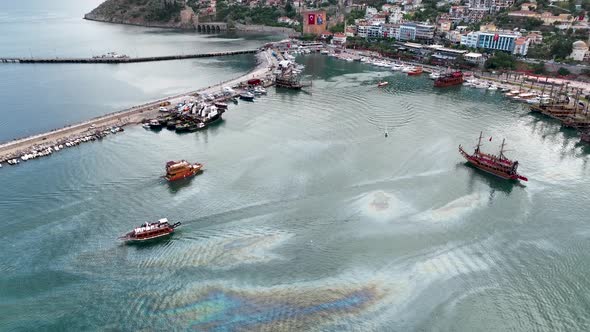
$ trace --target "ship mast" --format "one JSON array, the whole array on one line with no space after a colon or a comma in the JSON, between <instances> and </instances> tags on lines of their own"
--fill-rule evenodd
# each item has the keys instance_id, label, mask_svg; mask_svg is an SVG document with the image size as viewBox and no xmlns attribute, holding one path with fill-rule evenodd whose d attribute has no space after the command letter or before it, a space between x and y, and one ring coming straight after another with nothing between
<instances>
[{"instance_id":1,"label":"ship mast","mask_svg":"<svg viewBox=\"0 0 590 332\"><path fill-rule=\"evenodd\" d=\"M480 133L480 135L478 141L478 143L475 149L475 153L478 154L480 151L481 142L483 134L482 130Z\"/></svg>"},{"instance_id":2,"label":"ship mast","mask_svg":"<svg viewBox=\"0 0 590 332\"><path fill-rule=\"evenodd\" d=\"M507 158L503 155L505 144L505 139L503 139L500 149L499 156L500 160L505 159Z\"/></svg>"}]
</instances>

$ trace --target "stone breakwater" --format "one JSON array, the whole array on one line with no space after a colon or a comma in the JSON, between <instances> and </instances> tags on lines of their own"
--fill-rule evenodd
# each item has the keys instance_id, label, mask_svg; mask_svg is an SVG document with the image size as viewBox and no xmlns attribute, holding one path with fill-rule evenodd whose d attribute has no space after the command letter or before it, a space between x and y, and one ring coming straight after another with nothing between
<instances>
[{"instance_id":1,"label":"stone breakwater","mask_svg":"<svg viewBox=\"0 0 590 332\"><path fill-rule=\"evenodd\" d=\"M268 82L272 80L272 68L277 65L277 59L272 56L272 51L268 49L257 52L257 66L251 71L246 74L212 86L197 90L161 99L132 107L126 110L109 114L76 124L57 129L44 133L10 141L0 145L0 167L3 163L16 164L22 161L50 155L66 147L75 146L84 142L94 141L113 133L120 132L124 126L131 124L138 124L147 119L157 117L159 108L163 105L175 105L187 99L187 96L197 96L214 94L221 91L223 87L231 87L238 88L245 85L249 79L263 79Z\"/></svg>"}]
</instances>

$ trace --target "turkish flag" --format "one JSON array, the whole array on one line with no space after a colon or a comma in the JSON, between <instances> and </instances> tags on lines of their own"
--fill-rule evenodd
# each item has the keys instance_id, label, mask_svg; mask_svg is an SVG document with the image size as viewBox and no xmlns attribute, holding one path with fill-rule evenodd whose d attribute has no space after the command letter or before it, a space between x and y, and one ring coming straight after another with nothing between
<instances>
[{"instance_id":1,"label":"turkish flag","mask_svg":"<svg viewBox=\"0 0 590 332\"><path fill-rule=\"evenodd\" d=\"M315 14L308 14L308 25L315 25Z\"/></svg>"},{"instance_id":2,"label":"turkish flag","mask_svg":"<svg viewBox=\"0 0 590 332\"><path fill-rule=\"evenodd\" d=\"M493 39L494 41L498 41L499 39L499 34L495 34Z\"/></svg>"}]
</instances>

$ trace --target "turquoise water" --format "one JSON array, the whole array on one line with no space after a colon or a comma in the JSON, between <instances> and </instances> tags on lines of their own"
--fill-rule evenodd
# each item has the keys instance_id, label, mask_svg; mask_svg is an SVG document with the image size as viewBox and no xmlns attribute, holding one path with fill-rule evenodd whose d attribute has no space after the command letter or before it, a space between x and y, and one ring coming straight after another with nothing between
<instances>
[{"instance_id":1,"label":"turquoise water","mask_svg":"<svg viewBox=\"0 0 590 332\"><path fill-rule=\"evenodd\" d=\"M0 66L0 99L2 103L0 110L0 142L42 132L163 97L190 91L226 80L247 72L255 65L254 55L236 56L155 63L142 63L119 65L38 65L4 64ZM209 35L171 30L107 24L82 20L83 15L99 4L97 0L87 1L62 0L50 2L38 0L4 1L0 3L0 57L89 57L113 51L131 56L142 56L199 53L256 48L266 42L281 37L255 36Z\"/></svg>"},{"instance_id":2,"label":"turquoise water","mask_svg":"<svg viewBox=\"0 0 590 332\"><path fill-rule=\"evenodd\" d=\"M0 330L72 330L325 331L584 331L589 329L589 236L586 205L589 198L588 149L578 143L578 136L549 120L528 114L520 105L505 100L500 93L458 87L435 90L427 77L411 77L318 55L299 57L314 85L306 92L296 93L270 90L268 96L229 108L222 123L203 132L181 135L166 130L156 133L135 126L99 142L85 144L48 157L0 170L0 212L4 225L0 241ZM459 143L471 148L481 129L486 137L485 151L495 151L504 137L510 145L508 155L519 159L521 172L531 180L521 185L508 183L465 166L456 150ZM162 217L184 223L170 239L149 245L131 246L120 243L116 238L141 222ZM171 184L160 179L165 161L182 158L205 163L205 172L192 180ZM376 83L386 78L390 86L377 90Z\"/></svg>"}]
</instances>

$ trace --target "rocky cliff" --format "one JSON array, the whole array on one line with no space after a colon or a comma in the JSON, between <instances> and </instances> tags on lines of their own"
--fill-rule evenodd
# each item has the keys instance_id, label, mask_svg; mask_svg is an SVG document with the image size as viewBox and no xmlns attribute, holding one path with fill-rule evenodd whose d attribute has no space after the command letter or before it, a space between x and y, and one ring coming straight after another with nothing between
<instances>
[{"instance_id":1,"label":"rocky cliff","mask_svg":"<svg viewBox=\"0 0 590 332\"><path fill-rule=\"evenodd\" d=\"M107 0L92 11L84 16L85 19L90 20L105 22L156 27L190 29L194 29L197 21L196 16L191 8L174 1L152 0Z\"/></svg>"}]
</instances>

